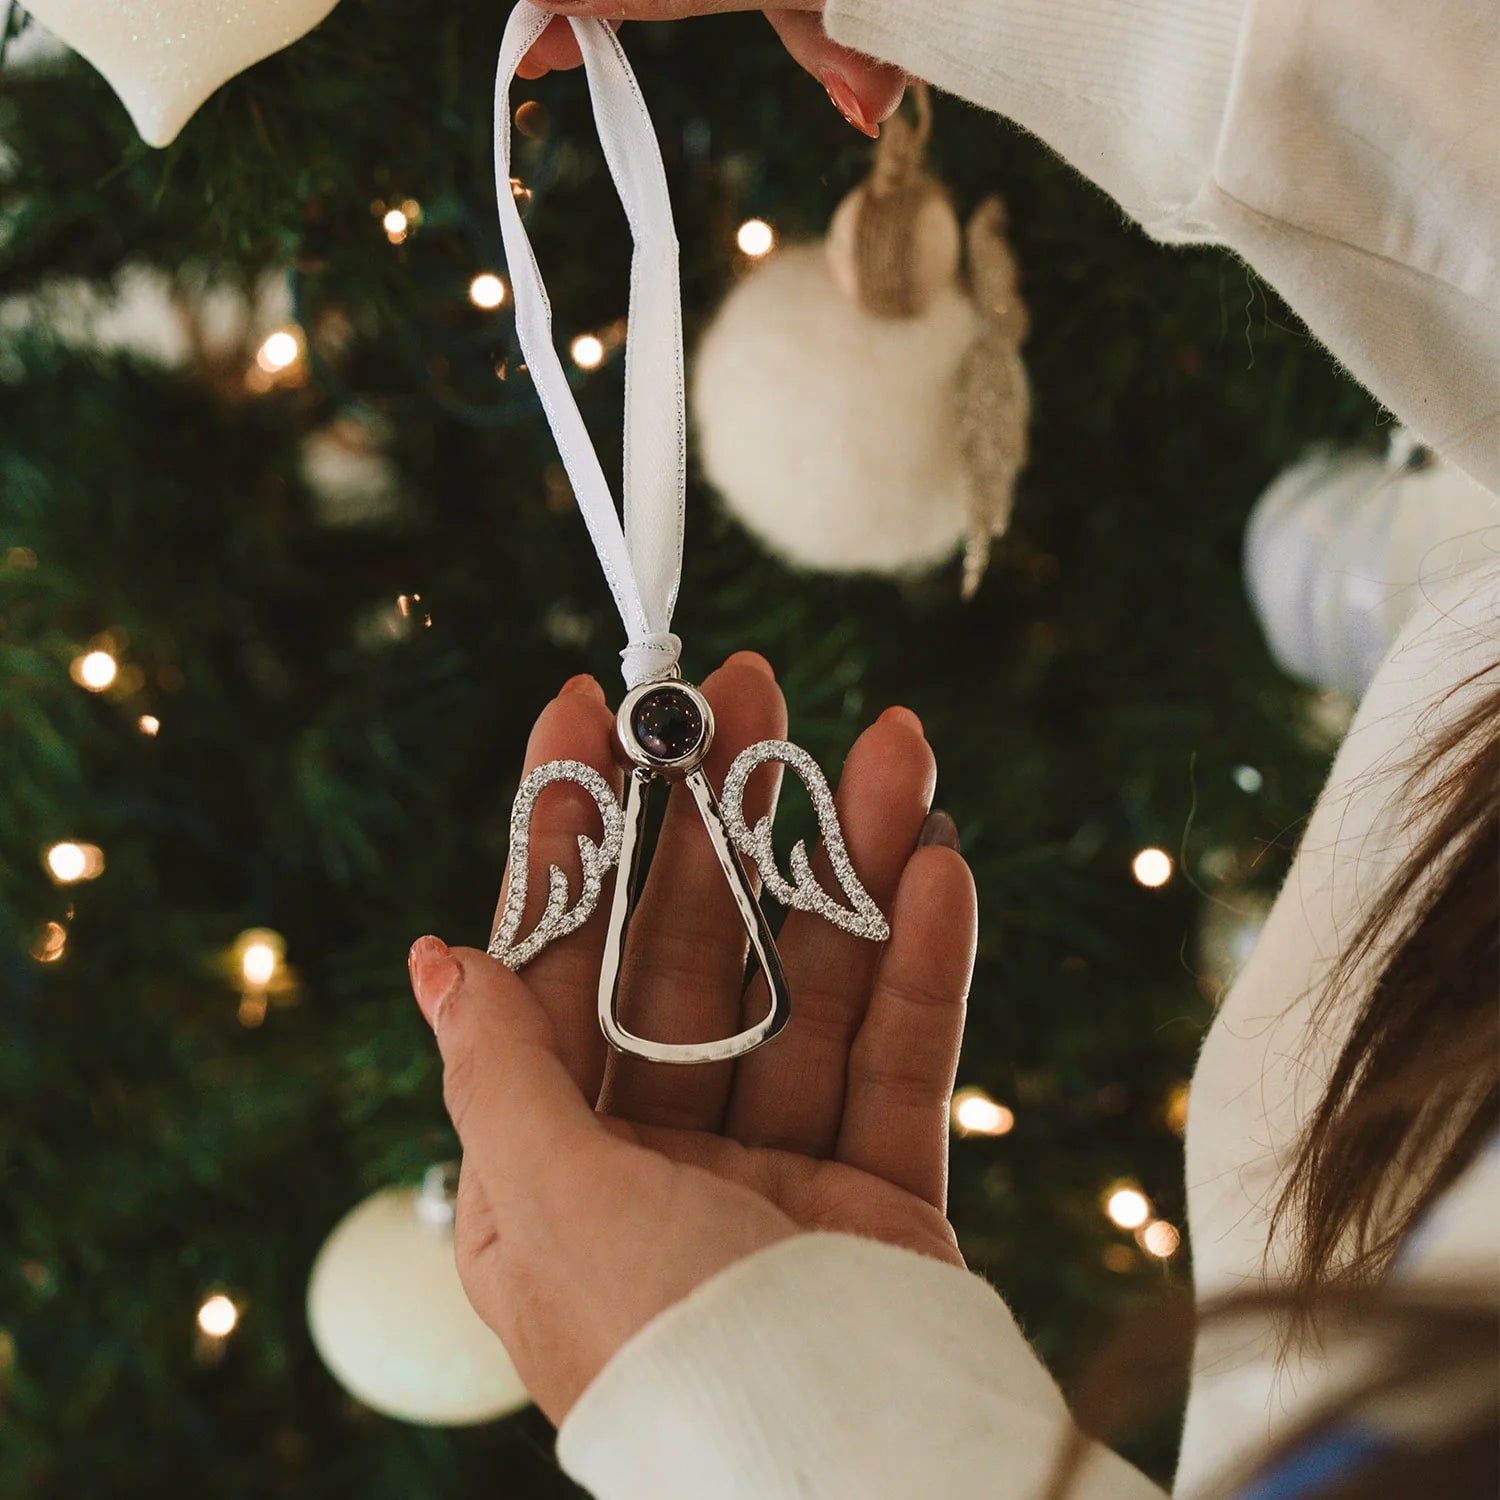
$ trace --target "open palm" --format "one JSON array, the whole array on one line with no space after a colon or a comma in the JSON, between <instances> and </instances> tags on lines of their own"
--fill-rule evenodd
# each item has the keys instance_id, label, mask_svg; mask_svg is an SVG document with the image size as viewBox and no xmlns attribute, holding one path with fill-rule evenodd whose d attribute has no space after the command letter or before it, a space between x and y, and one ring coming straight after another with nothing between
<instances>
[{"instance_id":1,"label":"open palm","mask_svg":"<svg viewBox=\"0 0 1500 1500\"><path fill-rule=\"evenodd\" d=\"M968 869L953 848L917 846L934 790L935 762L914 714L892 709L857 740L836 793L847 845L863 883L891 920L892 938L882 946L846 935L813 915L791 912L778 939L792 994L792 1018L774 1042L735 1063L670 1068L607 1052L594 1013L604 925L599 916L515 975L481 953L424 939L413 951L413 976L445 1059L445 1095L465 1149L458 1210L458 1264L472 1303L502 1338L538 1403L558 1422L612 1354L647 1322L735 1261L800 1231L839 1231L869 1237L962 1265L945 1213L948 1110L975 942L974 894ZM743 992L746 937L690 797L674 791L631 930L622 970L622 1019L633 1033L665 1041L701 1040L734 1033L768 1009L762 980ZM744 744L785 734L785 705L767 663L744 652L703 683L718 729L706 770L716 786ZM540 716L527 749L527 769L551 759L580 759L620 783L611 741L613 718L596 683L578 678ZM588 794L561 784L540 800L531 820L534 869L577 866L576 837L597 827ZM765 767L750 783L744 809L751 825L774 805L779 767ZM520 930L529 931L542 903L540 891Z\"/></svg>"}]
</instances>

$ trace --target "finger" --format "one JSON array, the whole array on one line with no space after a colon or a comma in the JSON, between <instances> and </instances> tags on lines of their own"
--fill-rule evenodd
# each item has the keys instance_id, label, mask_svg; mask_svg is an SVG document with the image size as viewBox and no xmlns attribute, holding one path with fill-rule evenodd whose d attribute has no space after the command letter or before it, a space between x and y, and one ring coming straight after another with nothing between
<instances>
[{"instance_id":1,"label":"finger","mask_svg":"<svg viewBox=\"0 0 1500 1500\"><path fill-rule=\"evenodd\" d=\"M575 16L637 21L660 21L765 8L765 0L539 0L539 8L569 17ZM814 12L822 10L824 0L775 0L776 8Z\"/></svg>"},{"instance_id":2,"label":"finger","mask_svg":"<svg viewBox=\"0 0 1500 1500\"><path fill-rule=\"evenodd\" d=\"M582 54L573 29L566 16L558 16L551 21L517 67L517 75L524 79L533 80L553 70L568 70L582 65ZM619 27L620 21L615 19L609 22L616 31Z\"/></svg>"},{"instance_id":3,"label":"finger","mask_svg":"<svg viewBox=\"0 0 1500 1500\"><path fill-rule=\"evenodd\" d=\"M621 1011L625 1026L637 1035L668 1042L701 1041L729 1036L739 1029L749 937L689 789L674 786L650 871L632 920L621 979ZM608 1060L600 1108L635 1122L702 1130L719 1128L728 1096L733 1066L728 1063L673 1069L613 1054ZM786 734L786 705L768 662L751 651L735 654L701 685L715 717L715 740L704 766L711 785L721 787L733 758L749 743ZM751 826L774 809L779 780L779 774L755 778L746 798L746 822Z\"/></svg>"},{"instance_id":4,"label":"finger","mask_svg":"<svg viewBox=\"0 0 1500 1500\"><path fill-rule=\"evenodd\" d=\"M767 10L767 17L792 58L825 88L834 104L850 123L867 135L878 136L880 123L889 118L901 104L907 79L901 70L834 43L824 31L821 16L802 10Z\"/></svg>"},{"instance_id":5,"label":"finger","mask_svg":"<svg viewBox=\"0 0 1500 1500\"><path fill-rule=\"evenodd\" d=\"M863 1017L882 952L880 945L844 932L811 912L790 912L778 940L792 999L791 1018L775 1042L740 1061L735 1077L725 1132L747 1144L772 1146L817 1157L829 1157L836 1143L842 1114L849 1049ZM887 912L930 806L936 778L935 761L914 713L892 708L858 738L847 759L836 796L838 815L853 868L876 905ZM768 1005L765 983L759 977L747 996L746 1020L764 1015ZM840 887L821 848L813 862L820 884L838 900Z\"/></svg>"},{"instance_id":6,"label":"finger","mask_svg":"<svg viewBox=\"0 0 1500 1500\"><path fill-rule=\"evenodd\" d=\"M544 949L526 966L526 979L534 996L552 1021L561 1057L578 1086L591 1101L596 1098L603 1074L605 1046L596 1017L597 982L607 923L599 910L577 931ZM548 761L569 759L583 762L601 773L619 797L622 775L614 749L614 722L599 684L589 675L573 678L537 718L525 752L523 776ZM567 874L574 900L583 878L577 840L581 833L600 840L603 821L591 795L576 783L557 782L544 789L531 814L526 904L518 937L531 933L546 907L549 867L555 864ZM514 871L508 861L495 925L499 920ZM598 906L607 912L611 887L608 877Z\"/></svg>"},{"instance_id":7,"label":"finger","mask_svg":"<svg viewBox=\"0 0 1500 1500\"><path fill-rule=\"evenodd\" d=\"M550 21L517 68L518 76L528 80L538 78L552 70L565 70L580 66L582 62L581 52L570 23L566 17L559 16Z\"/></svg>"},{"instance_id":8,"label":"finger","mask_svg":"<svg viewBox=\"0 0 1500 1500\"><path fill-rule=\"evenodd\" d=\"M462 1146L460 1272L469 1299L501 1337L535 1400L548 1412L563 1412L612 1351L644 1320L631 1309L623 1326L615 1323L619 1299L601 1299L596 1318L579 1319L575 1291L600 1269L585 1220L651 1163L646 1154L610 1132L579 1090L559 1052L551 1022L522 979L476 949L452 949L428 936L412 948L412 979L418 1002L434 1028L443 1062L443 1098Z\"/></svg>"},{"instance_id":9,"label":"finger","mask_svg":"<svg viewBox=\"0 0 1500 1500\"><path fill-rule=\"evenodd\" d=\"M977 941L977 905L972 875L957 849L919 846L903 874L892 911L892 937L883 954L869 1006L851 1049L843 1115L834 1156L918 1196L942 1212L946 1203L949 1110Z\"/></svg>"},{"instance_id":10,"label":"finger","mask_svg":"<svg viewBox=\"0 0 1500 1500\"><path fill-rule=\"evenodd\" d=\"M449 948L437 938L423 937L412 948L411 965L414 994L435 1033L444 1064L444 1101L465 1152L474 1154L485 1199L498 1217L536 1200L548 1185L571 1181L569 1166L574 1155L626 1147L605 1129L568 1070L550 1019L525 981L486 954L475 949Z\"/></svg>"}]
</instances>

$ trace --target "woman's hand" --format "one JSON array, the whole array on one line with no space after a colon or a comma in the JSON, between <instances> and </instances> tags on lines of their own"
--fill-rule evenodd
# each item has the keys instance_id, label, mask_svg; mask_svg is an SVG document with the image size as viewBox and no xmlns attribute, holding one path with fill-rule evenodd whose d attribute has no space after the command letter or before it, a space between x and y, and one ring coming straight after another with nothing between
<instances>
[{"instance_id":1,"label":"woman's hand","mask_svg":"<svg viewBox=\"0 0 1500 1500\"><path fill-rule=\"evenodd\" d=\"M812 914L790 913L778 941L792 995L792 1017L778 1039L740 1061L684 1069L607 1054L595 1015L603 915L538 956L519 977L480 952L422 938L412 949L413 986L443 1053L445 1098L464 1149L456 1227L457 1264L471 1302L504 1342L536 1402L557 1423L617 1349L647 1322L734 1261L802 1230L845 1230L963 1265L945 1213L948 1112L977 933L973 884L944 814L928 817L936 766L915 715L893 708L862 734L847 759L836 797L847 846L861 880L892 922L886 945L850 937ZM759 978L742 999L746 937L690 796L675 788L632 926L622 974L622 1019L633 1032L671 1042L725 1036L766 1013L766 990ZM746 743L785 734L785 705L768 663L741 652L703 683L718 725L706 770L716 786ZM596 682L573 680L539 717L527 749L527 769L554 758L582 759L620 785L612 744L613 717ZM571 864L577 890L577 834L595 829L597 814L581 788L551 787L532 813L532 869ZM753 777L745 801L750 825L774 806L778 766ZM536 879L521 932L530 931L546 891ZM821 852L814 866L833 889Z\"/></svg>"},{"instance_id":2,"label":"woman's hand","mask_svg":"<svg viewBox=\"0 0 1500 1500\"><path fill-rule=\"evenodd\" d=\"M522 77L537 78L551 70L580 66L581 56L567 18L574 16L604 19L617 23L627 20L667 20L739 10L762 9L793 59L824 86L835 106L851 124L871 137L900 104L907 79L900 70L833 43L824 32L821 19L823 0L775 0L768 6L753 0L537 0L540 8L558 13L519 69Z\"/></svg>"}]
</instances>

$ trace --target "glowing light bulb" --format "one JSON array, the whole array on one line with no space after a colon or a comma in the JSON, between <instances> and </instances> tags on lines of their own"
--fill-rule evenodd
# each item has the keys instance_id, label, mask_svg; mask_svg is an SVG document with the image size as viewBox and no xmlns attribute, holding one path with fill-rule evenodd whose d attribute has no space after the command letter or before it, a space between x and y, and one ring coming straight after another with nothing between
<instances>
[{"instance_id":1,"label":"glowing light bulb","mask_svg":"<svg viewBox=\"0 0 1500 1500\"><path fill-rule=\"evenodd\" d=\"M160 732L160 721L155 715L143 714L138 718L138 728L141 733L149 737L154 737Z\"/></svg>"},{"instance_id":2,"label":"glowing light bulb","mask_svg":"<svg viewBox=\"0 0 1500 1500\"><path fill-rule=\"evenodd\" d=\"M55 921L50 921L45 924L31 950L32 958L41 963L52 963L62 959L67 943L67 930L62 924Z\"/></svg>"},{"instance_id":3,"label":"glowing light bulb","mask_svg":"<svg viewBox=\"0 0 1500 1500\"><path fill-rule=\"evenodd\" d=\"M223 1339L233 1332L238 1323L239 1315L238 1310L232 1300L223 1294L214 1294L206 1299L198 1309L197 1322L202 1332L212 1338Z\"/></svg>"},{"instance_id":4,"label":"glowing light bulb","mask_svg":"<svg viewBox=\"0 0 1500 1500\"><path fill-rule=\"evenodd\" d=\"M1134 1230L1145 1224L1151 1218L1151 1206L1147 1197L1135 1187L1119 1186L1109 1191L1105 1199L1105 1211L1110 1220L1120 1229Z\"/></svg>"},{"instance_id":5,"label":"glowing light bulb","mask_svg":"<svg viewBox=\"0 0 1500 1500\"><path fill-rule=\"evenodd\" d=\"M1174 865L1171 855L1158 847L1148 847L1138 852L1132 862L1132 871L1135 878L1140 884L1148 888L1158 888L1166 884L1173 874Z\"/></svg>"},{"instance_id":6,"label":"glowing light bulb","mask_svg":"<svg viewBox=\"0 0 1500 1500\"><path fill-rule=\"evenodd\" d=\"M1158 1259L1167 1259L1175 1253L1181 1243L1181 1235L1174 1225L1167 1221L1158 1219L1151 1222L1140 1232L1139 1243L1147 1253Z\"/></svg>"},{"instance_id":7,"label":"glowing light bulb","mask_svg":"<svg viewBox=\"0 0 1500 1500\"><path fill-rule=\"evenodd\" d=\"M575 338L570 347L571 357L580 368L590 370L597 368L603 361L605 351L602 341L592 334L584 334Z\"/></svg>"},{"instance_id":8,"label":"glowing light bulb","mask_svg":"<svg viewBox=\"0 0 1500 1500\"><path fill-rule=\"evenodd\" d=\"M736 242L741 252L750 257L757 258L764 256L775 247L775 233L771 226L763 220L757 218L749 220L739 226L736 236Z\"/></svg>"},{"instance_id":9,"label":"glowing light bulb","mask_svg":"<svg viewBox=\"0 0 1500 1500\"><path fill-rule=\"evenodd\" d=\"M252 928L242 932L236 940L232 951L243 983L254 990L265 990L278 979L285 955L285 939L272 929Z\"/></svg>"},{"instance_id":10,"label":"glowing light bulb","mask_svg":"<svg viewBox=\"0 0 1500 1500\"><path fill-rule=\"evenodd\" d=\"M71 884L97 877L105 867L103 852L95 845L71 841L63 841L49 847L44 854L44 862L53 879L60 884Z\"/></svg>"},{"instance_id":11,"label":"glowing light bulb","mask_svg":"<svg viewBox=\"0 0 1500 1500\"><path fill-rule=\"evenodd\" d=\"M274 374L289 369L297 360L300 353L300 342L296 334L283 328L268 335L259 348L256 355L256 363L266 374Z\"/></svg>"},{"instance_id":12,"label":"glowing light bulb","mask_svg":"<svg viewBox=\"0 0 1500 1500\"><path fill-rule=\"evenodd\" d=\"M962 1135L1002 1136L1014 1128L1015 1118L1012 1111L989 1096L981 1089L971 1087L958 1090L953 1097L951 1108L951 1118L954 1128Z\"/></svg>"},{"instance_id":13,"label":"glowing light bulb","mask_svg":"<svg viewBox=\"0 0 1500 1500\"><path fill-rule=\"evenodd\" d=\"M70 667L70 672L76 682L88 690L94 692L102 692L114 683L118 675L118 663L111 653L102 649L95 649L75 658Z\"/></svg>"},{"instance_id":14,"label":"glowing light bulb","mask_svg":"<svg viewBox=\"0 0 1500 1500\"><path fill-rule=\"evenodd\" d=\"M242 972L247 982L253 985L264 987L274 976L278 962L277 955L268 944L257 942L246 947L241 957Z\"/></svg>"},{"instance_id":15,"label":"glowing light bulb","mask_svg":"<svg viewBox=\"0 0 1500 1500\"><path fill-rule=\"evenodd\" d=\"M471 282L469 289L470 300L476 307L487 310L493 310L503 305L506 295L506 287L500 277L492 273L486 272L475 276Z\"/></svg>"},{"instance_id":16,"label":"glowing light bulb","mask_svg":"<svg viewBox=\"0 0 1500 1500\"><path fill-rule=\"evenodd\" d=\"M400 244L407 238L410 228L410 220L408 214L401 208L391 208L384 213L381 221L383 230L392 244Z\"/></svg>"}]
</instances>

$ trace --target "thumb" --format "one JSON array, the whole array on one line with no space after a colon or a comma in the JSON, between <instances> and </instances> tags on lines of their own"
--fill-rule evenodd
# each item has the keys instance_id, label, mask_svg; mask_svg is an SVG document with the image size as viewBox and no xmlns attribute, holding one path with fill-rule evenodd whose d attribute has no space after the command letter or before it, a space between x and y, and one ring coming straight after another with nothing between
<instances>
[{"instance_id":1,"label":"thumb","mask_svg":"<svg viewBox=\"0 0 1500 1500\"><path fill-rule=\"evenodd\" d=\"M433 1026L444 1065L444 1100L468 1161L476 1169L490 1207L500 1216L521 1201L534 1203L548 1182L573 1175L556 1169L580 1153L618 1145L577 1086L559 1054L551 1022L520 977L486 954L475 949L453 949L430 935L413 944L409 962L414 992L424 1015Z\"/></svg>"}]
</instances>

